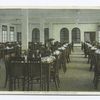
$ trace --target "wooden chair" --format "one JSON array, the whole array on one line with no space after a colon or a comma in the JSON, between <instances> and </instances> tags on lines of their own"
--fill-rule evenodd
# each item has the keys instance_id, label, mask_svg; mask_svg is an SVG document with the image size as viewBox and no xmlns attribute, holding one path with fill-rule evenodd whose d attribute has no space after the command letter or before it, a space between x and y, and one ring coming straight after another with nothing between
<instances>
[{"instance_id":1,"label":"wooden chair","mask_svg":"<svg viewBox=\"0 0 100 100\"><path fill-rule=\"evenodd\" d=\"M95 64L95 50L91 50L90 57L90 71L94 68Z\"/></svg>"},{"instance_id":2,"label":"wooden chair","mask_svg":"<svg viewBox=\"0 0 100 100\"><path fill-rule=\"evenodd\" d=\"M91 47L88 47L87 50L88 59L88 63L91 63Z\"/></svg>"},{"instance_id":3,"label":"wooden chair","mask_svg":"<svg viewBox=\"0 0 100 100\"><path fill-rule=\"evenodd\" d=\"M66 59L66 55L64 54L66 54L65 50L63 51L62 49L61 53L62 51L61 55L60 60L61 69L62 67L64 74L67 70L67 68L66 63L67 63Z\"/></svg>"},{"instance_id":4,"label":"wooden chair","mask_svg":"<svg viewBox=\"0 0 100 100\"><path fill-rule=\"evenodd\" d=\"M88 52L88 47L84 42L84 50L85 58L87 58Z\"/></svg>"},{"instance_id":5,"label":"wooden chair","mask_svg":"<svg viewBox=\"0 0 100 100\"><path fill-rule=\"evenodd\" d=\"M55 83L56 90L58 90L60 86L59 71L59 63L60 59L58 55L54 56L56 57L56 60L54 62L53 67L51 71L51 79L53 79Z\"/></svg>"},{"instance_id":6,"label":"wooden chair","mask_svg":"<svg viewBox=\"0 0 100 100\"><path fill-rule=\"evenodd\" d=\"M100 54L96 54L96 58L94 71L94 81L93 79L95 89L99 88L98 87L98 85L100 78Z\"/></svg>"},{"instance_id":7,"label":"wooden chair","mask_svg":"<svg viewBox=\"0 0 100 100\"><path fill-rule=\"evenodd\" d=\"M34 83L35 84L39 84L40 86L40 88L38 89L42 90L42 85L43 87L42 82L42 71L41 58L28 58L28 62L27 60L29 71L29 75L28 86L28 90L31 90L32 92L33 88ZM36 82L35 83L35 81L36 81Z\"/></svg>"},{"instance_id":8,"label":"wooden chair","mask_svg":"<svg viewBox=\"0 0 100 100\"><path fill-rule=\"evenodd\" d=\"M69 45L66 49L66 58L68 64L70 61L70 52Z\"/></svg>"},{"instance_id":9,"label":"wooden chair","mask_svg":"<svg viewBox=\"0 0 100 100\"><path fill-rule=\"evenodd\" d=\"M22 85L21 85L23 92L25 89L25 82L28 77L28 70L27 72L28 68L27 70L27 64L25 64L24 58L20 58L18 59L12 58L14 59L10 59L10 60L6 62L6 74L7 78L6 79L6 84L8 79L9 79L9 90L12 90L10 91L15 90L16 90L16 86L18 83L18 89L19 87L20 79L22 82L21 81Z\"/></svg>"}]
</instances>

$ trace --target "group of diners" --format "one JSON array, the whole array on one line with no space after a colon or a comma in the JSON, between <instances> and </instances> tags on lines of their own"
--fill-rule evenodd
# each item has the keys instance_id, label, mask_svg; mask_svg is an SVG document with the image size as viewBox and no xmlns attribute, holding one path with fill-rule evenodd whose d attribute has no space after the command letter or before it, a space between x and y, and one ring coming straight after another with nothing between
<instances>
[{"instance_id":1,"label":"group of diners","mask_svg":"<svg viewBox=\"0 0 100 100\"><path fill-rule=\"evenodd\" d=\"M90 42L86 42L82 43L82 50L84 51L85 57L88 57L88 63L90 63L90 69L88 70L93 71L94 71L94 76L93 81L95 89L98 89L98 86L100 78L100 44L98 42L88 43Z\"/></svg>"},{"instance_id":2,"label":"group of diners","mask_svg":"<svg viewBox=\"0 0 100 100\"><path fill-rule=\"evenodd\" d=\"M39 91L50 91L51 87L51 84L49 83L54 83L55 89L55 90L59 90L60 84L59 71L61 68L64 73L67 71L67 66L66 64L70 62L71 46L72 48L71 43L61 43L57 41L53 43L51 41L44 44L43 44L39 42L29 42L29 45L28 50L24 50L24 51L20 49L20 53L15 55L11 55L7 57L6 57L5 61L6 71L6 76L5 87L7 87L7 83L10 91L15 90L27 91L31 91L35 89L36 87L34 89L35 84L38 84L36 85Z\"/></svg>"},{"instance_id":3,"label":"group of diners","mask_svg":"<svg viewBox=\"0 0 100 100\"><path fill-rule=\"evenodd\" d=\"M10 42L2 43L1 41L0 46L0 59L5 59L7 57L11 57L9 56L16 55L14 56L19 55L21 54L21 43L19 42Z\"/></svg>"}]
</instances>

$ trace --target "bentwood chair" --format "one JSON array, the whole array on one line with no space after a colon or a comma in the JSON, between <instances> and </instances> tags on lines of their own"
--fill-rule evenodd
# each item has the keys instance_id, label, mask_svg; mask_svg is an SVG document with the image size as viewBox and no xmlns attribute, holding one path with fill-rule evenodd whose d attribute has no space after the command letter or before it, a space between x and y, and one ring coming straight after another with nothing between
<instances>
[{"instance_id":1,"label":"bentwood chair","mask_svg":"<svg viewBox=\"0 0 100 100\"><path fill-rule=\"evenodd\" d=\"M87 50L88 59L88 63L91 63L91 47L88 47Z\"/></svg>"},{"instance_id":2,"label":"bentwood chair","mask_svg":"<svg viewBox=\"0 0 100 100\"><path fill-rule=\"evenodd\" d=\"M85 58L87 58L88 52L88 47L84 42L84 50Z\"/></svg>"},{"instance_id":3,"label":"bentwood chair","mask_svg":"<svg viewBox=\"0 0 100 100\"><path fill-rule=\"evenodd\" d=\"M70 50L69 45L66 49L66 58L68 64L70 61Z\"/></svg>"},{"instance_id":4,"label":"bentwood chair","mask_svg":"<svg viewBox=\"0 0 100 100\"><path fill-rule=\"evenodd\" d=\"M19 90L20 88L20 84L23 91L25 90L25 83L28 78L28 71L27 64L25 62L24 58L19 57L21 58L17 59L19 58L14 59L16 58L10 59L10 60L6 62L6 78L7 76L6 80L6 84L8 79L9 79L9 89L10 91L15 90L16 90L16 84Z\"/></svg>"},{"instance_id":5,"label":"bentwood chair","mask_svg":"<svg viewBox=\"0 0 100 100\"><path fill-rule=\"evenodd\" d=\"M95 66L94 71L94 81L93 79L95 89L98 89L98 85L100 78L100 54L96 54L95 56L96 56Z\"/></svg>"},{"instance_id":6,"label":"bentwood chair","mask_svg":"<svg viewBox=\"0 0 100 100\"><path fill-rule=\"evenodd\" d=\"M95 50L91 50L90 57L90 72L93 68L94 70L95 64Z\"/></svg>"},{"instance_id":7,"label":"bentwood chair","mask_svg":"<svg viewBox=\"0 0 100 100\"><path fill-rule=\"evenodd\" d=\"M39 84L39 90L42 90L42 85L43 87L42 82L42 71L41 58L28 58L27 60L29 61L27 61L29 72L28 77L29 75L28 79L29 77L28 82L28 90L31 90L31 92L34 88L35 84Z\"/></svg>"},{"instance_id":8,"label":"bentwood chair","mask_svg":"<svg viewBox=\"0 0 100 100\"><path fill-rule=\"evenodd\" d=\"M55 55L56 59L54 62L53 67L51 71L51 80L52 78L55 84L56 90L58 90L60 86L59 71L59 67L60 65L59 64L60 58L57 54L56 57Z\"/></svg>"},{"instance_id":9,"label":"bentwood chair","mask_svg":"<svg viewBox=\"0 0 100 100\"><path fill-rule=\"evenodd\" d=\"M65 56L66 52L65 50L63 51L62 51L60 59L61 67L62 68L64 73L68 70L67 69L66 62L67 64L66 58L66 54Z\"/></svg>"}]
</instances>

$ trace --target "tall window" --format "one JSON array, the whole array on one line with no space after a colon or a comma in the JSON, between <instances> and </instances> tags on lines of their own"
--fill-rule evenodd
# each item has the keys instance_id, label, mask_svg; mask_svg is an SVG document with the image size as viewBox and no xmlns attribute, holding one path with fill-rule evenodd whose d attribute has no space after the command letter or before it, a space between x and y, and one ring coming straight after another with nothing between
<instances>
[{"instance_id":1,"label":"tall window","mask_svg":"<svg viewBox=\"0 0 100 100\"><path fill-rule=\"evenodd\" d=\"M2 42L7 42L8 38L7 27L7 25L2 25Z\"/></svg>"},{"instance_id":2,"label":"tall window","mask_svg":"<svg viewBox=\"0 0 100 100\"><path fill-rule=\"evenodd\" d=\"M32 42L40 42L40 30L38 28L34 28L32 32Z\"/></svg>"},{"instance_id":3,"label":"tall window","mask_svg":"<svg viewBox=\"0 0 100 100\"><path fill-rule=\"evenodd\" d=\"M78 28L73 28L72 31L72 41L75 43L80 43L80 29Z\"/></svg>"},{"instance_id":4,"label":"tall window","mask_svg":"<svg viewBox=\"0 0 100 100\"><path fill-rule=\"evenodd\" d=\"M49 28L44 28L44 41L48 40L49 38Z\"/></svg>"},{"instance_id":5,"label":"tall window","mask_svg":"<svg viewBox=\"0 0 100 100\"><path fill-rule=\"evenodd\" d=\"M61 43L66 42L68 43L69 41L69 30L66 28L62 28L60 32L60 42L63 42Z\"/></svg>"},{"instance_id":6,"label":"tall window","mask_svg":"<svg viewBox=\"0 0 100 100\"><path fill-rule=\"evenodd\" d=\"M10 40L11 42L14 41L14 27L10 27Z\"/></svg>"},{"instance_id":7,"label":"tall window","mask_svg":"<svg viewBox=\"0 0 100 100\"><path fill-rule=\"evenodd\" d=\"M17 41L20 42L21 42L22 38L22 36L21 32L17 32Z\"/></svg>"}]
</instances>

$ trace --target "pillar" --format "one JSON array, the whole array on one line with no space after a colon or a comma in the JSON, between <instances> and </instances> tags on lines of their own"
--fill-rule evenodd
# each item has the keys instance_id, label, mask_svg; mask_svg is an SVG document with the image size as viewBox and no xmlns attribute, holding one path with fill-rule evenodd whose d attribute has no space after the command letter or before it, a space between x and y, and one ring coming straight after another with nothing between
<instances>
[{"instance_id":1,"label":"pillar","mask_svg":"<svg viewBox=\"0 0 100 100\"><path fill-rule=\"evenodd\" d=\"M22 10L23 15L22 22L22 50L27 50L28 48L28 31L29 33L28 28L28 21L29 23L28 14L28 10Z\"/></svg>"},{"instance_id":2,"label":"pillar","mask_svg":"<svg viewBox=\"0 0 100 100\"><path fill-rule=\"evenodd\" d=\"M73 42L72 41L72 34L70 29L69 31L69 43Z\"/></svg>"},{"instance_id":3,"label":"pillar","mask_svg":"<svg viewBox=\"0 0 100 100\"><path fill-rule=\"evenodd\" d=\"M40 25L40 42L44 43L44 20L41 20Z\"/></svg>"},{"instance_id":4,"label":"pillar","mask_svg":"<svg viewBox=\"0 0 100 100\"><path fill-rule=\"evenodd\" d=\"M53 38L53 32L52 23L49 23L49 38Z\"/></svg>"}]
</instances>

